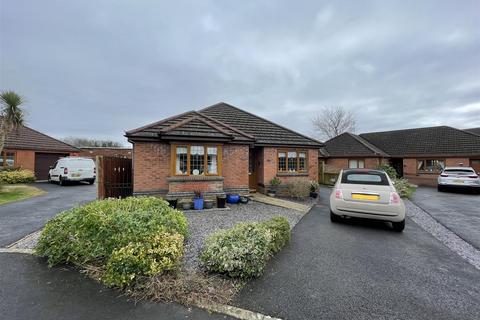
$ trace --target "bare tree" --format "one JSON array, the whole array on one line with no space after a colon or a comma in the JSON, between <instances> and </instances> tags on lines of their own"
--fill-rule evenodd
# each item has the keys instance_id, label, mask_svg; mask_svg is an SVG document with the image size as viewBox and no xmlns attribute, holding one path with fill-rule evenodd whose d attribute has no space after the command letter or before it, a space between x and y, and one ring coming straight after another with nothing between
<instances>
[{"instance_id":1,"label":"bare tree","mask_svg":"<svg viewBox=\"0 0 480 320\"><path fill-rule=\"evenodd\" d=\"M100 140L87 138L75 137L68 137L63 139L64 142L77 147L123 147L123 144L119 142L110 140Z\"/></svg>"},{"instance_id":2,"label":"bare tree","mask_svg":"<svg viewBox=\"0 0 480 320\"><path fill-rule=\"evenodd\" d=\"M345 132L350 132L354 133L356 128L356 122L353 113L347 110L340 106L334 107L326 107L322 109L322 111L311 120L315 131L323 139L327 140L339 135Z\"/></svg>"}]
</instances>

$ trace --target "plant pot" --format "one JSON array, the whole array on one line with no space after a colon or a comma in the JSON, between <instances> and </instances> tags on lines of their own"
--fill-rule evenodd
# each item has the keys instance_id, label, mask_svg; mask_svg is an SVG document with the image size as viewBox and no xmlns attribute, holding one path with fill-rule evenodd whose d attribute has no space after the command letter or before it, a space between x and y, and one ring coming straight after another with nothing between
<instances>
[{"instance_id":1,"label":"plant pot","mask_svg":"<svg viewBox=\"0 0 480 320\"><path fill-rule=\"evenodd\" d=\"M207 209L212 209L213 207L213 201L204 201L204 208Z\"/></svg>"},{"instance_id":2,"label":"plant pot","mask_svg":"<svg viewBox=\"0 0 480 320\"><path fill-rule=\"evenodd\" d=\"M190 210L191 208L191 203L183 203L182 205L182 209L185 210Z\"/></svg>"},{"instance_id":3,"label":"plant pot","mask_svg":"<svg viewBox=\"0 0 480 320\"><path fill-rule=\"evenodd\" d=\"M175 209L177 208L177 202L178 200L176 199L174 200L167 200L167 201L169 204L169 206Z\"/></svg>"},{"instance_id":4,"label":"plant pot","mask_svg":"<svg viewBox=\"0 0 480 320\"><path fill-rule=\"evenodd\" d=\"M310 197L313 198L317 198L318 197L318 193L316 192L310 192Z\"/></svg>"},{"instance_id":5,"label":"plant pot","mask_svg":"<svg viewBox=\"0 0 480 320\"><path fill-rule=\"evenodd\" d=\"M217 197L217 208L225 208L226 206L226 198L224 197Z\"/></svg>"},{"instance_id":6,"label":"plant pot","mask_svg":"<svg viewBox=\"0 0 480 320\"><path fill-rule=\"evenodd\" d=\"M276 195L276 191L271 189L270 189L267 191L267 195L271 197L275 197Z\"/></svg>"},{"instance_id":7,"label":"plant pot","mask_svg":"<svg viewBox=\"0 0 480 320\"><path fill-rule=\"evenodd\" d=\"M245 204L247 204L249 202L249 198L244 196L241 196L240 199L240 203Z\"/></svg>"},{"instance_id":8,"label":"plant pot","mask_svg":"<svg viewBox=\"0 0 480 320\"><path fill-rule=\"evenodd\" d=\"M204 203L204 199L202 198L194 198L194 209L197 210L202 210L203 208Z\"/></svg>"}]
</instances>

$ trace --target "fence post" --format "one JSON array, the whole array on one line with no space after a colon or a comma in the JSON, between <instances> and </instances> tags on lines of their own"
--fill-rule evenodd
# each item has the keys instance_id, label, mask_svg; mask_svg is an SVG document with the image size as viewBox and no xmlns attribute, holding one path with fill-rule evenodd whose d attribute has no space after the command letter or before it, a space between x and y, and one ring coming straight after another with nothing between
<instances>
[{"instance_id":1,"label":"fence post","mask_svg":"<svg viewBox=\"0 0 480 320\"><path fill-rule=\"evenodd\" d=\"M96 156L96 160L97 180L97 198L101 200L105 198L104 178L103 158L103 156Z\"/></svg>"}]
</instances>

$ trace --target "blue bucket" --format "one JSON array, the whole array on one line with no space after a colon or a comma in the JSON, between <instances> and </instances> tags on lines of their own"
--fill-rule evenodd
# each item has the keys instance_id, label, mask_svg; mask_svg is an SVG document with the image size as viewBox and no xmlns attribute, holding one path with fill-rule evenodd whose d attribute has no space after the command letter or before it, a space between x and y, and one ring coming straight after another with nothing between
<instances>
[{"instance_id":1,"label":"blue bucket","mask_svg":"<svg viewBox=\"0 0 480 320\"><path fill-rule=\"evenodd\" d=\"M194 198L194 209L197 210L201 210L203 209L204 199L202 198Z\"/></svg>"}]
</instances>

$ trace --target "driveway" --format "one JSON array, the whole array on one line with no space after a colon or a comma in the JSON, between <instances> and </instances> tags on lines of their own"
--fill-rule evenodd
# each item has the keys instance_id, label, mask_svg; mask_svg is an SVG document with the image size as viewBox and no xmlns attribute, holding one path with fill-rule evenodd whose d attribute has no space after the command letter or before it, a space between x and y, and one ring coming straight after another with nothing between
<instances>
[{"instance_id":1,"label":"driveway","mask_svg":"<svg viewBox=\"0 0 480 320\"><path fill-rule=\"evenodd\" d=\"M74 270L63 268L48 268L45 261L30 255L11 253L0 253L0 314L2 319L16 320L85 319L113 319L117 320L132 319L152 320L169 319L175 320L184 319L232 319L225 316L211 313L195 308L187 308L174 303L153 303L129 301L117 291L109 289Z\"/></svg>"},{"instance_id":2,"label":"driveway","mask_svg":"<svg viewBox=\"0 0 480 320\"><path fill-rule=\"evenodd\" d=\"M415 193L412 201L418 206L428 213L438 221L476 248L480 250L480 194L469 194L458 192L438 192L436 189L427 187L419 187Z\"/></svg>"},{"instance_id":3,"label":"driveway","mask_svg":"<svg viewBox=\"0 0 480 320\"><path fill-rule=\"evenodd\" d=\"M48 192L47 194L16 202L0 205L0 247L3 247L14 242L31 233L43 227L46 221L60 212L80 204L94 200L96 197L96 185L78 184L75 185L59 186L55 184L41 183L35 183L34 186Z\"/></svg>"},{"instance_id":4,"label":"driveway","mask_svg":"<svg viewBox=\"0 0 480 320\"><path fill-rule=\"evenodd\" d=\"M408 219L404 233L395 233L385 223L353 220L346 223L332 224L329 219L328 206L317 206L301 220L293 230L291 243L270 262L264 276L247 284L235 301L236 305L251 310L286 319L477 319L480 312L480 272ZM322 203L328 204L328 190L321 189Z\"/></svg>"}]
</instances>

